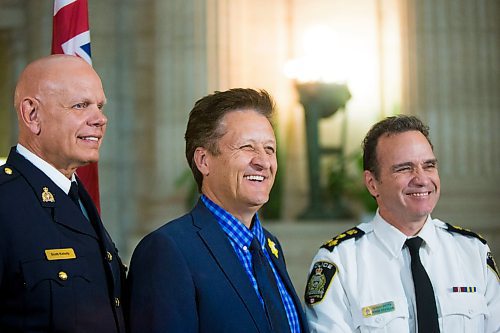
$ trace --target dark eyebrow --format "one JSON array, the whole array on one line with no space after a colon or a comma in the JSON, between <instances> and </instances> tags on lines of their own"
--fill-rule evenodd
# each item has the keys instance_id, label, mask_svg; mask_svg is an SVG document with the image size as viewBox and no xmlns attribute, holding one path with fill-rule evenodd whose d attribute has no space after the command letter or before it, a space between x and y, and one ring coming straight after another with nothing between
<instances>
[{"instance_id":1,"label":"dark eyebrow","mask_svg":"<svg viewBox=\"0 0 500 333\"><path fill-rule=\"evenodd\" d=\"M412 167L415 165L411 162L406 162L402 163L396 164L391 167L391 170L394 171L402 167Z\"/></svg>"},{"instance_id":2,"label":"dark eyebrow","mask_svg":"<svg viewBox=\"0 0 500 333\"><path fill-rule=\"evenodd\" d=\"M396 164L391 167L392 171L394 171L400 168L405 167L414 167L414 163L410 162L403 162L405 163ZM423 161L423 164L437 164L437 159L431 159Z\"/></svg>"}]
</instances>

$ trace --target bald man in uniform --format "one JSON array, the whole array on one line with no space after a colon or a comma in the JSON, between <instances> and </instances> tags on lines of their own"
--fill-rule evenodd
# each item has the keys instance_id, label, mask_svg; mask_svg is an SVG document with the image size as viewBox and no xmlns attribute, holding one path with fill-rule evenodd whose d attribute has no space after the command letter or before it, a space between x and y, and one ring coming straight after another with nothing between
<instances>
[{"instance_id":1,"label":"bald man in uniform","mask_svg":"<svg viewBox=\"0 0 500 333\"><path fill-rule=\"evenodd\" d=\"M63 55L53 55L31 62L22 73L16 86L14 103L18 119L19 131L18 144L11 149L6 164L0 167L0 332L124 332L124 321L120 299L125 271L112 240L105 230L95 206L76 175L76 168L99 160L99 149L105 133L107 119L103 112L106 99L100 78L90 65L78 57Z\"/></svg>"}]
</instances>

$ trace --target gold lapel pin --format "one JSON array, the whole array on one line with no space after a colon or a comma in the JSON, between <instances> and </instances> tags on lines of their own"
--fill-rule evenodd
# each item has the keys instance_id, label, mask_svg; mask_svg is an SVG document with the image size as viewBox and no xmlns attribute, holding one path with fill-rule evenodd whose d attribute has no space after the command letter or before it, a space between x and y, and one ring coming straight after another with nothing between
<instances>
[{"instance_id":1,"label":"gold lapel pin","mask_svg":"<svg viewBox=\"0 0 500 333\"><path fill-rule=\"evenodd\" d=\"M272 240L268 238L268 245L271 250L272 254L277 258L278 258L278 249L277 251L276 245Z\"/></svg>"}]
</instances>

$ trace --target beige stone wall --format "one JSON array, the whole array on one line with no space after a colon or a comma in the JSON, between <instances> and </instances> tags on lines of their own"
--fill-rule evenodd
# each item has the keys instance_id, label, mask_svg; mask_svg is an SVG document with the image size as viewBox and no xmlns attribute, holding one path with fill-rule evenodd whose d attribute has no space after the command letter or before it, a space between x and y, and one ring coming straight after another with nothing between
<instances>
[{"instance_id":1,"label":"beige stone wall","mask_svg":"<svg viewBox=\"0 0 500 333\"><path fill-rule=\"evenodd\" d=\"M499 59L499 42L498 3L493 1L448 0L436 2L431 0L380 1L266 0L112 0L106 1L89 1L91 33L94 67L101 74L109 102L105 109L110 121L100 163L101 190L104 221L126 258L138 239L145 233L185 211L184 198L187 190L175 183L186 170L183 137L188 112L198 98L214 90L240 86L269 89L278 102L278 132L286 158L280 170L284 176L284 221L270 226L283 236L283 245L290 253L288 263L296 273L308 269L308 258L325 239L325 234L341 231L335 223L316 225L292 221L306 204L307 192L303 114L291 81L283 75L283 66L287 60L298 55L297 40L302 29L316 21L329 23L345 32L368 20L369 26L351 33L353 43L369 35L375 45L384 46L374 57L378 60L371 76L378 84L365 95L356 94L348 108L351 115L349 144L355 148L371 123L397 109L398 95L404 112L419 115L431 124L432 135L440 163L443 188L442 199L434 215L451 223L464 225L484 233L498 255L500 202L500 151L496 144L500 142ZM1 84L0 129L9 126L7 131L2 130L0 142L15 142L14 124L6 125L5 104L15 79L26 62L50 52L52 21L52 1L28 0L24 1L0 0L0 68L8 71L11 78ZM394 30L401 34L401 57L391 58L390 45L397 40ZM389 70L402 64L402 76L398 80ZM308 243L297 241L296 237L310 231ZM402 95L392 88L401 84ZM326 131L337 130L332 122ZM356 220L345 224L356 225Z\"/></svg>"},{"instance_id":2,"label":"beige stone wall","mask_svg":"<svg viewBox=\"0 0 500 333\"><path fill-rule=\"evenodd\" d=\"M458 0L432 1L408 0L403 10L403 22L407 22L405 57L406 64L405 79L405 111L422 117L431 126L431 135L439 162L442 187L442 195L434 215L453 223L466 226L472 229L489 229L498 231L500 227L500 186L500 150L498 146L500 139L500 100L498 92L500 85L500 25L498 19L500 4L494 1L472 1Z\"/></svg>"}]
</instances>

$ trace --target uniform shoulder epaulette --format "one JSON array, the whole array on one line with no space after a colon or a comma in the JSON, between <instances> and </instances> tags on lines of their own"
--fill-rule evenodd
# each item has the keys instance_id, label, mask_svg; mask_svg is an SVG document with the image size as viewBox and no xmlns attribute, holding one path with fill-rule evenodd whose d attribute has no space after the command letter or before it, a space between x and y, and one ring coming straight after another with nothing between
<instances>
[{"instance_id":1,"label":"uniform shoulder epaulette","mask_svg":"<svg viewBox=\"0 0 500 333\"><path fill-rule=\"evenodd\" d=\"M364 231L356 227L354 227L340 234L328 241L324 243L321 247L326 249L330 251L330 252L333 251L334 247L346 240L353 238L357 239L364 235L365 233Z\"/></svg>"},{"instance_id":2,"label":"uniform shoulder epaulette","mask_svg":"<svg viewBox=\"0 0 500 333\"><path fill-rule=\"evenodd\" d=\"M0 166L0 185L16 178L19 174L14 168L10 167L7 165L4 165Z\"/></svg>"},{"instance_id":3,"label":"uniform shoulder epaulette","mask_svg":"<svg viewBox=\"0 0 500 333\"><path fill-rule=\"evenodd\" d=\"M474 237L478 239L484 244L486 244L487 243L485 239L480 235L468 229L463 228L458 226L454 226L448 223L446 223L446 224L448 231L458 233L463 235L468 236Z\"/></svg>"}]
</instances>

